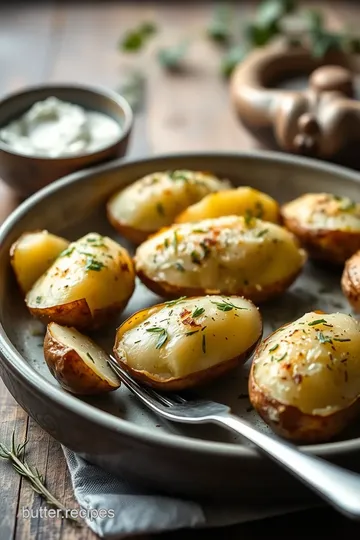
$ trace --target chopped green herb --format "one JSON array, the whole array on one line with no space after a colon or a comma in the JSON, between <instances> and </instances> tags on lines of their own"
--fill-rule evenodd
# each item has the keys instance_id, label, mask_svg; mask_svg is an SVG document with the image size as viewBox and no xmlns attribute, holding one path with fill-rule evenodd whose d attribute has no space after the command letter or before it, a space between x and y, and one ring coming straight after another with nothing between
<instances>
[{"instance_id":1,"label":"chopped green herb","mask_svg":"<svg viewBox=\"0 0 360 540\"><path fill-rule=\"evenodd\" d=\"M333 338L333 341L342 342L349 342L352 340L349 338Z\"/></svg>"},{"instance_id":2,"label":"chopped green herb","mask_svg":"<svg viewBox=\"0 0 360 540\"><path fill-rule=\"evenodd\" d=\"M89 352L86 353L90 360L94 363L95 363L94 359L93 358Z\"/></svg>"},{"instance_id":3,"label":"chopped green herb","mask_svg":"<svg viewBox=\"0 0 360 540\"><path fill-rule=\"evenodd\" d=\"M192 316L194 318L199 317L201 315L205 312L205 309L203 308L197 308L193 311Z\"/></svg>"},{"instance_id":4,"label":"chopped green herb","mask_svg":"<svg viewBox=\"0 0 360 540\"><path fill-rule=\"evenodd\" d=\"M42 296L37 296L36 299L36 304L40 304L42 299Z\"/></svg>"},{"instance_id":5,"label":"chopped green herb","mask_svg":"<svg viewBox=\"0 0 360 540\"><path fill-rule=\"evenodd\" d=\"M180 70L182 66L182 62L187 52L189 46L188 42L184 41L178 45L166 48L160 49L158 53L158 59L161 65L166 69L170 71L176 71Z\"/></svg>"},{"instance_id":6,"label":"chopped green herb","mask_svg":"<svg viewBox=\"0 0 360 540\"><path fill-rule=\"evenodd\" d=\"M277 358L275 358L273 357L276 362L280 362L281 361L287 356L287 352L285 352L281 357Z\"/></svg>"},{"instance_id":7,"label":"chopped green herb","mask_svg":"<svg viewBox=\"0 0 360 540\"><path fill-rule=\"evenodd\" d=\"M166 329L161 327L152 327L145 330L148 332L155 333L159 334L158 335L158 340L156 344L156 349L160 349L168 339L168 334Z\"/></svg>"},{"instance_id":8,"label":"chopped green herb","mask_svg":"<svg viewBox=\"0 0 360 540\"><path fill-rule=\"evenodd\" d=\"M164 208L162 204L161 203L157 203L156 208L159 215L164 216L165 214Z\"/></svg>"},{"instance_id":9,"label":"chopped green herb","mask_svg":"<svg viewBox=\"0 0 360 540\"><path fill-rule=\"evenodd\" d=\"M211 301L212 304L216 305L219 310L224 312L231 311L232 309L245 310L249 310L246 308L242 308L244 307L237 306L229 301L219 302L215 302Z\"/></svg>"},{"instance_id":10,"label":"chopped green herb","mask_svg":"<svg viewBox=\"0 0 360 540\"><path fill-rule=\"evenodd\" d=\"M356 208L356 203L350 199L348 198L343 198L342 197L341 202L339 205L339 209L340 209L344 211L350 211Z\"/></svg>"},{"instance_id":11,"label":"chopped green herb","mask_svg":"<svg viewBox=\"0 0 360 540\"><path fill-rule=\"evenodd\" d=\"M192 262L195 264L199 264L201 262L201 258L199 253L195 250L193 250L190 255L191 257Z\"/></svg>"},{"instance_id":12,"label":"chopped green herb","mask_svg":"<svg viewBox=\"0 0 360 540\"><path fill-rule=\"evenodd\" d=\"M268 231L268 229L264 229L260 231L256 234L256 237L260 238L261 237L265 235Z\"/></svg>"},{"instance_id":13,"label":"chopped green herb","mask_svg":"<svg viewBox=\"0 0 360 540\"><path fill-rule=\"evenodd\" d=\"M98 261L89 257L86 263L85 268L86 270L95 271L99 271L106 266L100 261Z\"/></svg>"},{"instance_id":14,"label":"chopped green herb","mask_svg":"<svg viewBox=\"0 0 360 540\"><path fill-rule=\"evenodd\" d=\"M332 339L328 336L325 336L321 331L317 333L317 338L320 342L321 343L332 343Z\"/></svg>"},{"instance_id":15,"label":"chopped green herb","mask_svg":"<svg viewBox=\"0 0 360 540\"><path fill-rule=\"evenodd\" d=\"M151 22L144 22L136 28L129 30L119 44L120 49L126 52L137 52L143 48L151 36L156 33L157 30L155 24Z\"/></svg>"},{"instance_id":16,"label":"chopped green herb","mask_svg":"<svg viewBox=\"0 0 360 540\"><path fill-rule=\"evenodd\" d=\"M74 252L75 248L75 246L69 246L69 247L64 250L64 251L60 253L59 257L64 257L69 256Z\"/></svg>"},{"instance_id":17,"label":"chopped green herb","mask_svg":"<svg viewBox=\"0 0 360 540\"><path fill-rule=\"evenodd\" d=\"M173 180L181 180L187 182L189 179L185 171L178 170L174 170L169 172L169 177Z\"/></svg>"},{"instance_id":18,"label":"chopped green herb","mask_svg":"<svg viewBox=\"0 0 360 540\"><path fill-rule=\"evenodd\" d=\"M164 247L167 248L169 247L169 240L166 238L164 241Z\"/></svg>"},{"instance_id":19,"label":"chopped green herb","mask_svg":"<svg viewBox=\"0 0 360 540\"><path fill-rule=\"evenodd\" d=\"M187 298L186 296L182 296L177 299L167 302L166 301L166 306L170 307L171 306L175 305L183 301Z\"/></svg>"},{"instance_id":20,"label":"chopped green herb","mask_svg":"<svg viewBox=\"0 0 360 540\"><path fill-rule=\"evenodd\" d=\"M251 211L250 210L246 210L244 217L245 223L247 226L251 225L253 219L253 215Z\"/></svg>"},{"instance_id":21,"label":"chopped green herb","mask_svg":"<svg viewBox=\"0 0 360 540\"><path fill-rule=\"evenodd\" d=\"M208 232L207 230L196 228L195 230L194 228L192 232L197 233L204 233Z\"/></svg>"},{"instance_id":22,"label":"chopped green herb","mask_svg":"<svg viewBox=\"0 0 360 540\"><path fill-rule=\"evenodd\" d=\"M272 352L276 350L279 346L279 344L275 344L272 348L269 349L269 352Z\"/></svg>"},{"instance_id":23,"label":"chopped green herb","mask_svg":"<svg viewBox=\"0 0 360 540\"><path fill-rule=\"evenodd\" d=\"M175 229L173 239L173 244L174 250L177 254L178 246L178 239L177 232Z\"/></svg>"},{"instance_id":24,"label":"chopped green herb","mask_svg":"<svg viewBox=\"0 0 360 540\"><path fill-rule=\"evenodd\" d=\"M180 262L176 262L175 264L175 268L179 271L181 272L185 272L185 268L184 267Z\"/></svg>"},{"instance_id":25,"label":"chopped green herb","mask_svg":"<svg viewBox=\"0 0 360 540\"><path fill-rule=\"evenodd\" d=\"M203 334L202 339L202 350L205 355L206 352L206 338L205 334Z\"/></svg>"},{"instance_id":26,"label":"chopped green herb","mask_svg":"<svg viewBox=\"0 0 360 540\"><path fill-rule=\"evenodd\" d=\"M185 336L190 336L194 334L199 332L199 330L194 330L196 331L191 331L186 333Z\"/></svg>"},{"instance_id":27,"label":"chopped green herb","mask_svg":"<svg viewBox=\"0 0 360 540\"><path fill-rule=\"evenodd\" d=\"M324 319L319 319L312 321L309 323L308 322L308 326L314 326L320 324L326 323L326 320Z\"/></svg>"}]
</instances>

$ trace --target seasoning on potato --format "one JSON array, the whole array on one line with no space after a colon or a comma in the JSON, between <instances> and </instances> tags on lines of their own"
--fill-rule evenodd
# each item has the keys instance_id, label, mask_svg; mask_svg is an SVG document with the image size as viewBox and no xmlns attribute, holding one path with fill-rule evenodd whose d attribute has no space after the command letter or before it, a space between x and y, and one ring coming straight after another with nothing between
<instances>
[{"instance_id":1,"label":"seasoning on potato","mask_svg":"<svg viewBox=\"0 0 360 540\"><path fill-rule=\"evenodd\" d=\"M23 233L15 243L13 243L10 249L10 261L12 266L18 283L23 293L26 294L30 289L38 278L48 269L61 252L68 247L69 241L55 235L51 234L46 230L37 230Z\"/></svg>"},{"instance_id":2,"label":"seasoning on potato","mask_svg":"<svg viewBox=\"0 0 360 540\"><path fill-rule=\"evenodd\" d=\"M134 290L135 282L133 263L127 251L121 246L109 238L95 233L89 233L77 241L70 244L68 248L62 252L45 274L38 279L26 296L26 304L31 313L45 323L54 322L67 326L73 326L79 329L90 329L97 328L105 324L110 318L119 313L124 309Z\"/></svg>"},{"instance_id":3,"label":"seasoning on potato","mask_svg":"<svg viewBox=\"0 0 360 540\"><path fill-rule=\"evenodd\" d=\"M145 309L134 314L121 325L117 332L114 348L114 354L118 362L136 379L151 386L166 390L177 390L195 386L214 379L243 362L249 357L262 334L262 321L258 309L249 301L241 297L212 295L203 297L182 298Z\"/></svg>"},{"instance_id":4,"label":"seasoning on potato","mask_svg":"<svg viewBox=\"0 0 360 540\"><path fill-rule=\"evenodd\" d=\"M268 195L250 187L244 186L236 189L224 190L216 193L212 193L206 196L198 202L190 206L186 209L176 218L175 222L179 223L200 221L201 220L231 215L250 216L271 222L278 223L280 216L280 211L278 203Z\"/></svg>"},{"instance_id":5,"label":"seasoning on potato","mask_svg":"<svg viewBox=\"0 0 360 540\"><path fill-rule=\"evenodd\" d=\"M315 312L309 312L294 322L284 326L273 333L258 346L254 356L249 382L249 390L250 400L255 409L270 427L284 437L300 442L315 443L329 440L345 428L360 411L360 323L349 315L342 313L327 314Z\"/></svg>"},{"instance_id":6,"label":"seasoning on potato","mask_svg":"<svg viewBox=\"0 0 360 540\"><path fill-rule=\"evenodd\" d=\"M105 351L98 346L95 342L72 327L65 327L61 326L56 323L50 323L47 328L44 343L44 357L51 373L64 389L72 393L82 395L91 395L105 393L117 389L120 385L120 381L109 366L107 362L108 356Z\"/></svg>"},{"instance_id":7,"label":"seasoning on potato","mask_svg":"<svg viewBox=\"0 0 360 540\"><path fill-rule=\"evenodd\" d=\"M341 280L341 284L342 290L344 294L347 298L350 304L356 313L360 313L360 250L351 257L351 258L346 261Z\"/></svg>"},{"instance_id":8,"label":"seasoning on potato","mask_svg":"<svg viewBox=\"0 0 360 540\"><path fill-rule=\"evenodd\" d=\"M245 296L255 302L261 302L284 292L293 282L301 271L306 259L305 252L298 247L296 239L289 231L275 224L249 217L227 216L198 222L175 225L156 234L138 247L135 257L135 268L139 277L149 289L162 296L167 297L201 295L214 293Z\"/></svg>"},{"instance_id":9,"label":"seasoning on potato","mask_svg":"<svg viewBox=\"0 0 360 540\"><path fill-rule=\"evenodd\" d=\"M281 209L284 225L297 236L303 246L312 258L329 261L335 263L342 264L360 248L360 204L347 197L341 197L326 193L308 193L284 205Z\"/></svg>"},{"instance_id":10,"label":"seasoning on potato","mask_svg":"<svg viewBox=\"0 0 360 540\"><path fill-rule=\"evenodd\" d=\"M175 170L152 173L137 181L115 194L109 201L107 207L108 218L112 225L125 237L137 244L141 243L151 234L163 227L171 225L177 215L190 205L196 203L209 193L231 188L230 182L218 178L210 173L186 170Z\"/></svg>"}]
</instances>

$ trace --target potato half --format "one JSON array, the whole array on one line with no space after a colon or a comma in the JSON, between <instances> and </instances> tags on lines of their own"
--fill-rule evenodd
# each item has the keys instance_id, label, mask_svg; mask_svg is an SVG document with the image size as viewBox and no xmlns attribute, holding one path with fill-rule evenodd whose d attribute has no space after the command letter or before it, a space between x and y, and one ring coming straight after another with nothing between
<instances>
[{"instance_id":1,"label":"potato half","mask_svg":"<svg viewBox=\"0 0 360 540\"><path fill-rule=\"evenodd\" d=\"M151 386L170 391L192 387L211 380L223 374L248 358L262 334L262 321L258 310L251 302L240 297L214 296L183 298L137 312L121 325L117 332L114 353L118 363L136 379Z\"/></svg>"},{"instance_id":2,"label":"potato half","mask_svg":"<svg viewBox=\"0 0 360 540\"><path fill-rule=\"evenodd\" d=\"M171 297L182 295L223 294L244 296L255 302L263 301L283 292L296 278L304 265L306 258L304 251L299 248L293 235L285 229L277 225L252 218L228 216L199 222L175 225L156 234L138 247L135 257L135 265L137 274L147 287L162 296Z\"/></svg>"},{"instance_id":3,"label":"potato half","mask_svg":"<svg viewBox=\"0 0 360 540\"><path fill-rule=\"evenodd\" d=\"M329 440L346 427L360 410L360 323L350 316L342 313L326 314L310 312L294 322L284 326L272 334L258 346L254 356L249 382L249 394L252 405L270 427L282 436L299 442L314 443Z\"/></svg>"},{"instance_id":4,"label":"potato half","mask_svg":"<svg viewBox=\"0 0 360 540\"><path fill-rule=\"evenodd\" d=\"M92 329L103 325L112 317L124 309L134 290L135 284L133 263L127 251L111 239L95 233L90 233L77 241L72 243L56 260L43 276L38 279L26 296L26 303L31 313L45 323L54 322L66 326L73 326L79 329Z\"/></svg>"},{"instance_id":5,"label":"potato half","mask_svg":"<svg viewBox=\"0 0 360 540\"><path fill-rule=\"evenodd\" d=\"M195 203L211 192L216 192L222 189L227 189L231 186L228 181L221 180L209 173L185 170L173 170L175 171L154 172L135 182L114 195L109 201L107 207L108 218L112 225L125 237L137 244L141 243L151 234L163 227L171 225L177 215L190 205Z\"/></svg>"},{"instance_id":6,"label":"potato half","mask_svg":"<svg viewBox=\"0 0 360 540\"><path fill-rule=\"evenodd\" d=\"M64 327L54 323L50 323L47 328L44 343L44 357L51 373L64 389L75 394L82 394L86 395L103 393L117 389L120 385L120 381L109 366L107 362L109 356L94 341L80 333L74 327Z\"/></svg>"},{"instance_id":7,"label":"potato half","mask_svg":"<svg viewBox=\"0 0 360 540\"><path fill-rule=\"evenodd\" d=\"M285 204L281 209L282 218L285 226L297 236L303 246L312 258L342 264L352 255L360 249L360 204L346 197L340 197L326 193L310 193L302 196L289 203Z\"/></svg>"},{"instance_id":8,"label":"potato half","mask_svg":"<svg viewBox=\"0 0 360 540\"><path fill-rule=\"evenodd\" d=\"M252 216L267 221L278 223L280 219L280 212L278 203L268 195L250 187L239 187L238 189L226 190L210 194L206 196L198 202L190 206L181 213L175 220L176 223L192 222L229 215Z\"/></svg>"},{"instance_id":9,"label":"potato half","mask_svg":"<svg viewBox=\"0 0 360 540\"><path fill-rule=\"evenodd\" d=\"M12 265L18 284L25 295L37 280L51 265L61 252L68 247L69 242L63 238L51 234L46 230L40 230L23 233L16 242L12 244L10 251L10 261Z\"/></svg>"},{"instance_id":10,"label":"potato half","mask_svg":"<svg viewBox=\"0 0 360 540\"><path fill-rule=\"evenodd\" d=\"M351 258L347 260L343 271L341 282L341 286L344 294L353 308L355 312L360 313L360 250L351 257Z\"/></svg>"}]
</instances>

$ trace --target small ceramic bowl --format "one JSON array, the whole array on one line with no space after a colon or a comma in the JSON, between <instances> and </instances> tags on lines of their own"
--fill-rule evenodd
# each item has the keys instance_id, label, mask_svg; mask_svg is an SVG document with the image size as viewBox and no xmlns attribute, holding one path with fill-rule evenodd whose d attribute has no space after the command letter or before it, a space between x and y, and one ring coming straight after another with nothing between
<instances>
[{"instance_id":1,"label":"small ceramic bowl","mask_svg":"<svg viewBox=\"0 0 360 540\"><path fill-rule=\"evenodd\" d=\"M117 140L98 151L80 154L74 156L57 158L34 156L23 154L13 149L6 143L0 140L0 176L18 195L25 197L31 194L59 178L78 170L125 155L133 122L133 116L130 106L124 98L116 93L106 89L82 85L43 85L36 87L31 87L7 96L0 101L0 129L12 121L19 118L37 102L52 96L64 101L81 106L86 109L103 113L113 118L120 124L122 131Z\"/></svg>"}]
</instances>

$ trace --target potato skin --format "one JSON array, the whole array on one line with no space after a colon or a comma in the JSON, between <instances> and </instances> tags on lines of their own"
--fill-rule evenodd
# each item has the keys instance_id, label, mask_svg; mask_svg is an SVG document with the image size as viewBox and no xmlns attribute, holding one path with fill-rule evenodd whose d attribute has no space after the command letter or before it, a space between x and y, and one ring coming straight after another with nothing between
<instances>
[{"instance_id":1,"label":"potato skin","mask_svg":"<svg viewBox=\"0 0 360 540\"><path fill-rule=\"evenodd\" d=\"M128 372L133 378L153 388L164 391L178 391L195 387L208 383L224 375L245 361L255 348L257 344L255 344L242 354L234 358L221 363L207 369L190 374L184 377L174 378L164 380L146 371L135 370L117 356L116 351L116 345L115 343L114 352L115 358L122 368Z\"/></svg>"},{"instance_id":2,"label":"potato skin","mask_svg":"<svg viewBox=\"0 0 360 540\"><path fill-rule=\"evenodd\" d=\"M254 375L254 362L251 368L248 388L250 401L256 411L271 428L276 433L281 436L294 442L312 444L329 441L335 436L359 414L360 410L360 400L358 399L349 406L326 416L305 414L296 407L283 404L277 400L269 397L256 382Z\"/></svg>"},{"instance_id":3,"label":"potato skin","mask_svg":"<svg viewBox=\"0 0 360 540\"><path fill-rule=\"evenodd\" d=\"M110 223L116 231L118 231L123 237L127 239L135 245L139 245L146 240L151 233L137 229L129 225L124 223L119 219L115 219L107 206L107 217Z\"/></svg>"},{"instance_id":4,"label":"potato skin","mask_svg":"<svg viewBox=\"0 0 360 540\"><path fill-rule=\"evenodd\" d=\"M61 305L42 308L36 307L28 306L30 313L45 325L51 322L55 322L63 326L73 326L80 330L95 330L102 327L109 322L126 307L128 300L121 303L115 304L109 307L95 310L91 312L85 299L80 299Z\"/></svg>"},{"instance_id":5,"label":"potato skin","mask_svg":"<svg viewBox=\"0 0 360 540\"><path fill-rule=\"evenodd\" d=\"M343 292L350 304L353 308L355 312L360 313L360 250L351 257L351 258L346 261L341 280L341 286Z\"/></svg>"},{"instance_id":6,"label":"potato skin","mask_svg":"<svg viewBox=\"0 0 360 540\"><path fill-rule=\"evenodd\" d=\"M78 354L78 353L71 348L65 346L57 341L53 336L50 329L48 327L44 341L44 357L50 371L54 377L65 390L78 395L94 395L104 393L115 390L117 387L111 386L106 380L102 379L92 370L88 367Z\"/></svg>"},{"instance_id":7,"label":"potato skin","mask_svg":"<svg viewBox=\"0 0 360 540\"><path fill-rule=\"evenodd\" d=\"M161 297L171 299L183 296L201 296L209 294L219 294L227 296L235 295L233 291L229 292L223 289L210 290L199 288L193 288L177 287L168 282L152 280L139 268L137 275L144 285L150 290ZM302 272L302 267L298 271L284 279L261 289L254 287L244 287L236 292L236 295L241 296L250 300L256 304L262 303L270 300L287 290Z\"/></svg>"},{"instance_id":8,"label":"potato skin","mask_svg":"<svg viewBox=\"0 0 360 540\"><path fill-rule=\"evenodd\" d=\"M356 232L324 229L312 230L303 227L297 219L286 218L282 213L282 219L284 226L294 234L299 240L302 246L307 252L312 259L322 261L327 261L337 265L342 264L357 251L360 249L360 233Z\"/></svg>"}]
</instances>

